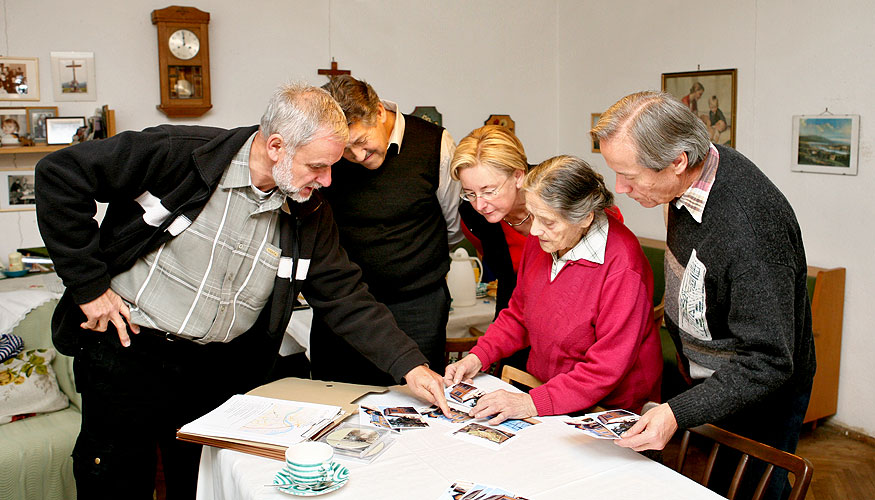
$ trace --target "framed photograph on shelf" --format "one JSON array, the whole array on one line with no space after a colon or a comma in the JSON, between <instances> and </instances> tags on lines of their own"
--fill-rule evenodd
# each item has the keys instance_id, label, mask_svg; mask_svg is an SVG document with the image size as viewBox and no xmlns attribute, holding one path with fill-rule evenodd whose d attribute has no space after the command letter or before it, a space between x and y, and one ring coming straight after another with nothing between
<instances>
[{"instance_id":1,"label":"framed photograph on shelf","mask_svg":"<svg viewBox=\"0 0 875 500\"><path fill-rule=\"evenodd\" d=\"M600 118L601 113L591 113L591 128L595 128ZM599 153L600 149L598 140L592 138L592 153Z\"/></svg>"},{"instance_id":2,"label":"framed photograph on shelf","mask_svg":"<svg viewBox=\"0 0 875 500\"><path fill-rule=\"evenodd\" d=\"M47 139L45 118L56 117L58 113L58 107L26 107L27 119L27 132L33 141L39 143L46 143Z\"/></svg>"},{"instance_id":3,"label":"framed photograph on shelf","mask_svg":"<svg viewBox=\"0 0 875 500\"><path fill-rule=\"evenodd\" d=\"M14 211L35 210L34 169L18 169L16 170L0 170L0 211Z\"/></svg>"},{"instance_id":4,"label":"framed photograph on shelf","mask_svg":"<svg viewBox=\"0 0 875 500\"><path fill-rule=\"evenodd\" d=\"M791 169L795 171L847 175L857 175L859 144L859 115L844 115L823 114L819 115L793 115L792 164Z\"/></svg>"},{"instance_id":5,"label":"framed photograph on shelf","mask_svg":"<svg viewBox=\"0 0 875 500\"><path fill-rule=\"evenodd\" d=\"M97 101L94 56L93 52L51 52L51 60L53 92L55 101Z\"/></svg>"},{"instance_id":6,"label":"framed photograph on shelf","mask_svg":"<svg viewBox=\"0 0 875 500\"><path fill-rule=\"evenodd\" d=\"M736 121L737 69L667 73L662 73L662 90L678 98L706 125L712 143L735 147Z\"/></svg>"},{"instance_id":7,"label":"framed photograph on shelf","mask_svg":"<svg viewBox=\"0 0 875 500\"><path fill-rule=\"evenodd\" d=\"M5 146L19 146L21 137L27 133L27 116L25 108L0 108L0 145Z\"/></svg>"},{"instance_id":8,"label":"framed photograph on shelf","mask_svg":"<svg viewBox=\"0 0 875 500\"><path fill-rule=\"evenodd\" d=\"M46 128L47 145L65 145L72 144L80 128L86 127L86 122L84 117L49 117L45 118Z\"/></svg>"},{"instance_id":9,"label":"framed photograph on shelf","mask_svg":"<svg viewBox=\"0 0 875 500\"><path fill-rule=\"evenodd\" d=\"M7 101L40 101L39 83L38 58L0 57L0 100Z\"/></svg>"}]
</instances>

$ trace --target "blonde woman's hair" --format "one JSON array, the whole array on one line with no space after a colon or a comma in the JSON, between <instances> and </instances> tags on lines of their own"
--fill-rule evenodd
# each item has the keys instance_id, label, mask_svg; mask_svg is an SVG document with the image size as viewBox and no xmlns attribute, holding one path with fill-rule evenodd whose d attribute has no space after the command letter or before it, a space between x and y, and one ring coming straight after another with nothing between
<instances>
[{"instance_id":1,"label":"blonde woman's hair","mask_svg":"<svg viewBox=\"0 0 875 500\"><path fill-rule=\"evenodd\" d=\"M577 224L584 220L590 213L603 211L613 205L613 195L605 185L603 177L582 159L567 155L561 155L549 159L534 167L525 177L522 190L535 194L549 207L569 223Z\"/></svg>"},{"instance_id":2,"label":"blonde woman's hair","mask_svg":"<svg viewBox=\"0 0 875 500\"><path fill-rule=\"evenodd\" d=\"M459 180L459 174L461 170L479 165L485 165L510 175L517 169L525 173L528 169L527 158L522 144L519 140L508 128L496 125L487 125L474 130L458 143L451 165L451 177L455 180Z\"/></svg>"}]
</instances>

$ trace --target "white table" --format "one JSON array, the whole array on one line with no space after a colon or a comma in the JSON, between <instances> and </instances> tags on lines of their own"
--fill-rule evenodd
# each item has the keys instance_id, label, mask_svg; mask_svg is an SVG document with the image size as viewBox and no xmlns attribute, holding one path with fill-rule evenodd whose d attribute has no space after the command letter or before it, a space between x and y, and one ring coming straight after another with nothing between
<instances>
[{"instance_id":1,"label":"white table","mask_svg":"<svg viewBox=\"0 0 875 500\"><path fill-rule=\"evenodd\" d=\"M350 482L338 490L321 496L327 500L353 499L358 500L397 498L420 500L436 500L454 481L467 480L499 487L534 500L579 500L583 498L688 499L702 500L723 498L691 480L628 449L618 447L611 442L591 438L562 422L564 417L548 417L540 424L524 430L502 449L496 451L449 436L449 432L458 427L434 423L427 429L406 431L399 435L387 451L370 464L337 459L350 469ZM197 498L205 500L283 500L291 497L269 486L282 462L233 451L205 446L201 458ZM369 395L361 402L371 404L423 406L419 401L395 390L383 395ZM510 387L489 375L478 375L474 383L484 388Z\"/></svg>"}]
</instances>

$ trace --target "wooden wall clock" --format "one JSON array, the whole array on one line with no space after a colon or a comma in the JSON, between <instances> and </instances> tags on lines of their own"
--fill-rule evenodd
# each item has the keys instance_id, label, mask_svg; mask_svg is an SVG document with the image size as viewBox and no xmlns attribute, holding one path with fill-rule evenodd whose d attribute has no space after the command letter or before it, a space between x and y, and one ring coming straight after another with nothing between
<instances>
[{"instance_id":1,"label":"wooden wall clock","mask_svg":"<svg viewBox=\"0 0 875 500\"><path fill-rule=\"evenodd\" d=\"M211 108L208 26L210 14L192 7L172 6L151 12L152 23L157 26L159 72L161 95L161 103L155 106L169 117L195 117L203 115Z\"/></svg>"}]
</instances>

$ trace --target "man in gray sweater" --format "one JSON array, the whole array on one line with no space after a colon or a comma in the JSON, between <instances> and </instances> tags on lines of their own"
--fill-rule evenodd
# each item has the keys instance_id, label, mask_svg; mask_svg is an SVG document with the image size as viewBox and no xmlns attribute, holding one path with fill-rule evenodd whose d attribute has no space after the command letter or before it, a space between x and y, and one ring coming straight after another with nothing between
<instances>
[{"instance_id":1,"label":"man in gray sweater","mask_svg":"<svg viewBox=\"0 0 875 500\"><path fill-rule=\"evenodd\" d=\"M733 149L711 144L704 124L681 103L666 93L642 92L622 98L605 113L590 134L599 141L606 163L616 174L616 192L625 193L645 207L667 204L665 323L681 355L682 371L692 382L691 387L645 414L616 444L637 450L662 449L677 429L711 423L791 453L795 451L801 425L808 403L815 366L810 306L806 287L807 267L799 224L786 198L752 162ZM780 498L782 489L789 488L785 473L772 480L769 498ZM759 480L752 470L745 477Z\"/></svg>"}]
</instances>

